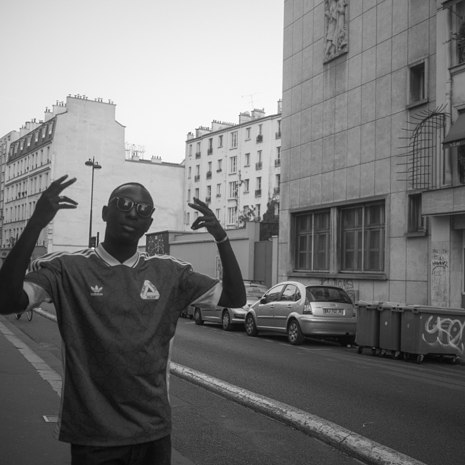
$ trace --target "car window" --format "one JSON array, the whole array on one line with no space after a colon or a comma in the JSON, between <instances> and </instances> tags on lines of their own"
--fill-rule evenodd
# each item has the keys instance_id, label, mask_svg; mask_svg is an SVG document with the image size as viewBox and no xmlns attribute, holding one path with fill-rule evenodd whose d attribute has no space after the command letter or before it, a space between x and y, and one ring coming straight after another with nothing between
<instances>
[{"instance_id":1,"label":"car window","mask_svg":"<svg viewBox=\"0 0 465 465\"><path fill-rule=\"evenodd\" d=\"M246 293L247 297L257 298L257 299L263 296L267 289L265 288L267 287L255 287L257 286L252 287L246 286Z\"/></svg>"},{"instance_id":2,"label":"car window","mask_svg":"<svg viewBox=\"0 0 465 465\"><path fill-rule=\"evenodd\" d=\"M285 301L294 301L299 300L300 296L298 289L295 285L292 285L288 284L285 289L280 300Z\"/></svg>"},{"instance_id":3,"label":"car window","mask_svg":"<svg viewBox=\"0 0 465 465\"><path fill-rule=\"evenodd\" d=\"M321 302L333 302L346 303L351 304L352 302L349 296L343 289L335 287L315 286L310 286L306 288L307 294L307 298L310 302L314 301Z\"/></svg>"},{"instance_id":4,"label":"car window","mask_svg":"<svg viewBox=\"0 0 465 465\"><path fill-rule=\"evenodd\" d=\"M277 285L271 289L265 294L266 302L273 302L279 300L280 295L284 287L284 285Z\"/></svg>"}]
</instances>

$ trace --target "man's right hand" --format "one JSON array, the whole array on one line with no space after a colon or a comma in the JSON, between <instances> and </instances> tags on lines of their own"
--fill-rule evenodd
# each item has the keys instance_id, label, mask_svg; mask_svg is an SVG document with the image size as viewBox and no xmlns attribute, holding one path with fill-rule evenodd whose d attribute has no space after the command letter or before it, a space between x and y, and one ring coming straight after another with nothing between
<instances>
[{"instance_id":1,"label":"man's right hand","mask_svg":"<svg viewBox=\"0 0 465 465\"><path fill-rule=\"evenodd\" d=\"M44 228L55 216L58 210L63 209L73 209L77 207L78 203L66 196L60 195L62 191L77 181L75 177L65 181L69 175L64 175L51 183L49 187L45 190L37 202L36 206L30 221Z\"/></svg>"}]
</instances>

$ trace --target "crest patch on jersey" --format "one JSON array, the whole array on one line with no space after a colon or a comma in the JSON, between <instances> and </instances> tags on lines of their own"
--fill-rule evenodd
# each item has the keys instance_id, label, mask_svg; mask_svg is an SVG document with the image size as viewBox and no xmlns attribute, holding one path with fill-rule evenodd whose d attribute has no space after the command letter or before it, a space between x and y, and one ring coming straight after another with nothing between
<instances>
[{"instance_id":1,"label":"crest patch on jersey","mask_svg":"<svg viewBox=\"0 0 465 465\"><path fill-rule=\"evenodd\" d=\"M140 293L140 297L144 300L158 300L160 296L160 295L155 285L148 280L145 280Z\"/></svg>"}]
</instances>

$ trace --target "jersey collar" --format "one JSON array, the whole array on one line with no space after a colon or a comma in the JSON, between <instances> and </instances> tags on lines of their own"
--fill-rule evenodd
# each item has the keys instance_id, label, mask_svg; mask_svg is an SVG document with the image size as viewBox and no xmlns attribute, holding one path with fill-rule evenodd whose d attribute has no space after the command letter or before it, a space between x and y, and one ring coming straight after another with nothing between
<instances>
[{"instance_id":1,"label":"jersey collar","mask_svg":"<svg viewBox=\"0 0 465 465\"><path fill-rule=\"evenodd\" d=\"M131 257L122 263L120 262L105 250L102 244L98 244L95 250L98 256L106 263L110 266L114 266L123 265L129 267L134 267L138 261L140 256L138 251Z\"/></svg>"}]
</instances>

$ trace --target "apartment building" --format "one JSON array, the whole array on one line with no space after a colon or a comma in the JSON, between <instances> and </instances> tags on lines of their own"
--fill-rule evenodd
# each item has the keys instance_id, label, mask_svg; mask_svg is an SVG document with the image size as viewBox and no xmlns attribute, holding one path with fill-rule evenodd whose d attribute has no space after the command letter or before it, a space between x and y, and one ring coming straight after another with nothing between
<instances>
[{"instance_id":1,"label":"apartment building","mask_svg":"<svg viewBox=\"0 0 465 465\"><path fill-rule=\"evenodd\" d=\"M351 0L285 0L284 30L281 192L279 250L279 279L295 278L308 283L332 282L348 289L361 299L461 307L463 303L465 283L465 177L464 173L465 115L465 2L457 0L383 0L373 1Z\"/></svg>"},{"instance_id":2,"label":"apartment building","mask_svg":"<svg viewBox=\"0 0 465 465\"><path fill-rule=\"evenodd\" d=\"M105 205L113 188L125 182L134 181L144 184L151 192L157 208L151 232L162 229L181 229L183 215L182 196L184 177L184 168L181 164L166 163L157 157L147 160L141 159L125 147L124 126L114 119L116 106L112 101L105 102L101 99L92 100L84 96L67 96L66 102L58 102L45 112L43 120L27 122L17 133L10 133L1 139L0 148L6 159L2 164L5 175L3 189L3 217L1 243L2 256L6 255L18 238L31 215L41 194L51 181L65 174L77 178L77 182L68 188L67 195L79 203L77 210L61 210L52 222L41 233L34 255L38 256L46 252L80 250L90 243L89 230L92 222L92 237L96 241L103 238L105 226L101 218L101 207ZM89 160L94 160L102 169L95 169L89 165Z\"/></svg>"},{"instance_id":3,"label":"apartment building","mask_svg":"<svg viewBox=\"0 0 465 465\"><path fill-rule=\"evenodd\" d=\"M209 127L198 127L194 133L187 134L185 161L185 199L190 202L195 197L205 201L216 215L224 227L229 229L244 227L246 222L252 221L259 222L268 209L277 216L279 205L279 198L281 151L281 102L278 101L278 113L266 116L264 110L255 109L251 112L244 112L239 115L239 122L235 124L214 120ZM184 219L185 230L189 228L198 213L186 208Z\"/></svg>"}]
</instances>

